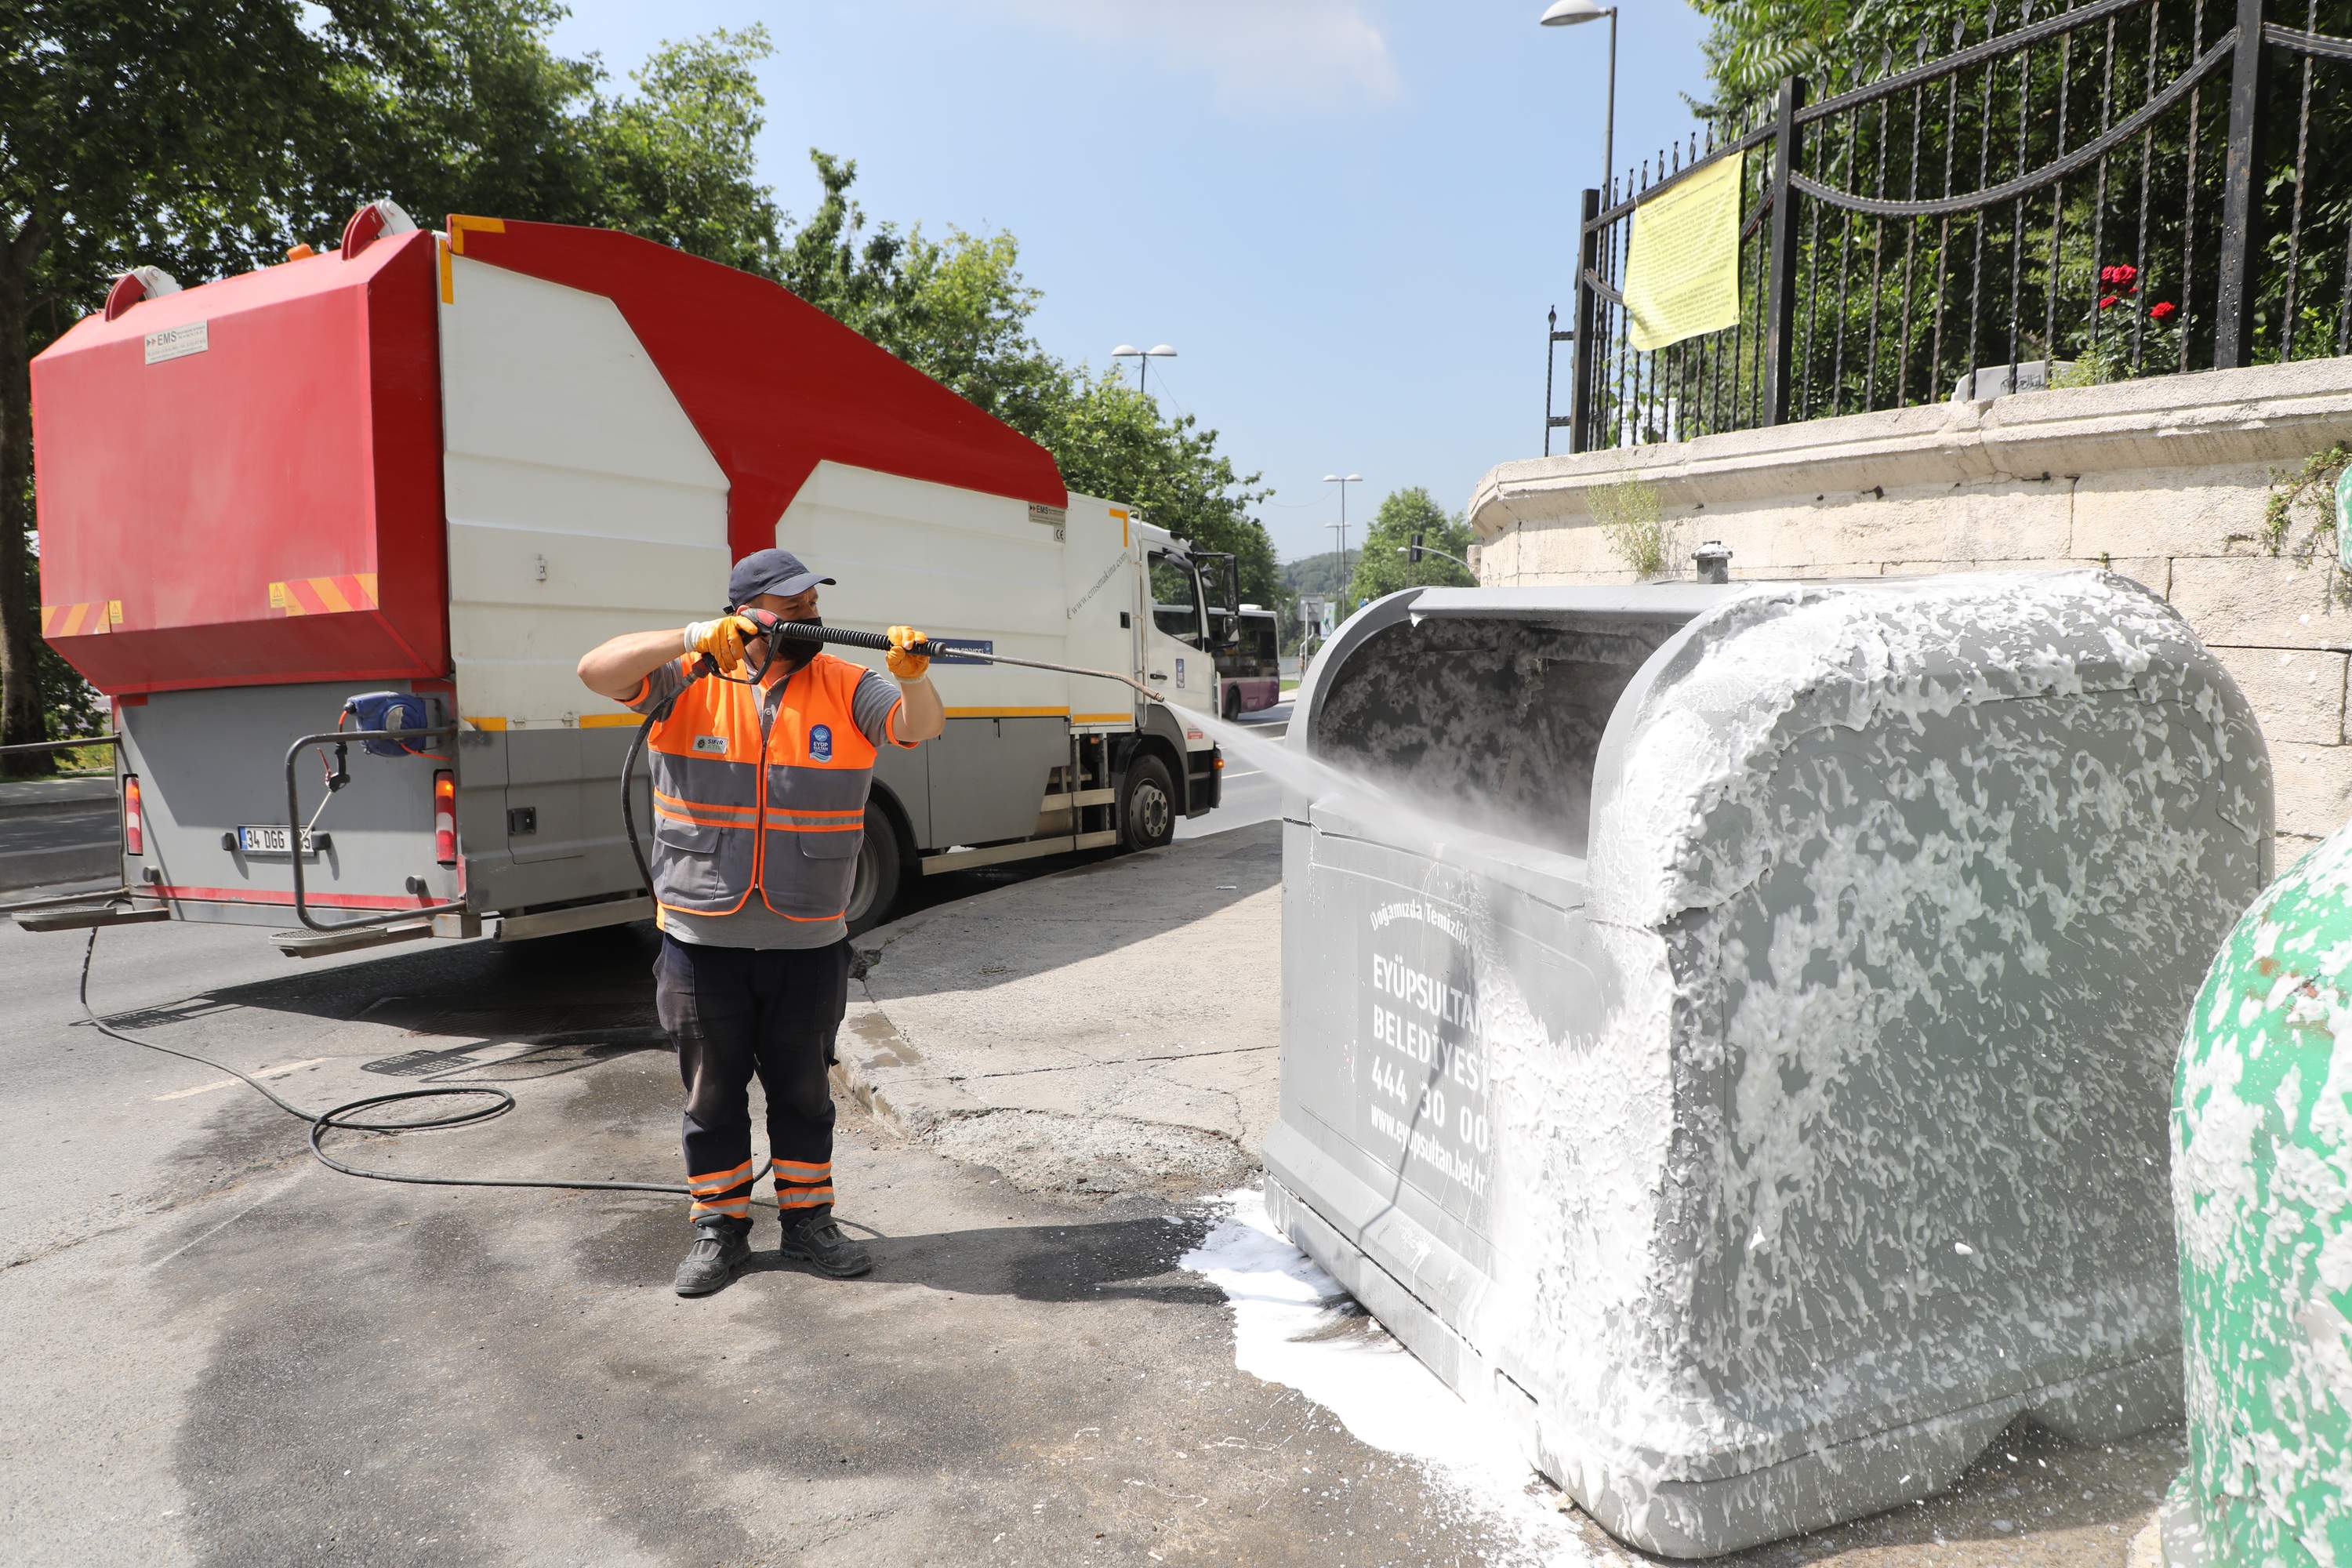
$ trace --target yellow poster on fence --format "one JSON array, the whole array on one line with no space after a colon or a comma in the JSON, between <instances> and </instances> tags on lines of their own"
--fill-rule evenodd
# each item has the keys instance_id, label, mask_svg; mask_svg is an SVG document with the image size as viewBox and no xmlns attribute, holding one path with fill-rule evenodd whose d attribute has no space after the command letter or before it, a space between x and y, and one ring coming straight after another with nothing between
<instances>
[{"instance_id":1,"label":"yellow poster on fence","mask_svg":"<svg viewBox=\"0 0 2352 1568\"><path fill-rule=\"evenodd\" d=\"M1738 279L1742 158L1737 154L1723 158L1637 207L1633 218L1623 298L1630 318L1630 342L1636 350L1649 351L1738 323L1739 310Z\"/></svg>"}]
</instances>

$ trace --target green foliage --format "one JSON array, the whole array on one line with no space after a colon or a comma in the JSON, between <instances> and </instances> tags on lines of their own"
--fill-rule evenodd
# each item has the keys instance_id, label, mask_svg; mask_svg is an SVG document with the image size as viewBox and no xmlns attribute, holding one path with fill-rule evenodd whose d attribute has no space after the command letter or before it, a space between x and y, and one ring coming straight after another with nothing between
<instances>
[{"instance_id":1,"label":"green foliage","mask_svg":"<svg viewBox=\"0 0 2352 1568\"><path fill-rule=\"evenodd\" d=\"M1747 124L1765 110L1783 78L1799 75L1816 86L1815 97L1853 83L1857 67L1872 64L1889 39L1926 33L1947 39L1955 22L1964 24L1971 39L1983 36L1987 0L1693 0L1694 7L1709 22L1709 33L1702 47L1715 92L1712 102L1695 106L1721 124Z\"/></svg>"},{"instance_id":2,"label":"green foliage","mask_svg":"<svg viewBox=\"0 0 2352 1568\"><path fill-rule=\"evenodd\" d=\"M1336 597L1342 584L1341 554L1335 550L1304 557L1283 563L1280 570L1282 581L1294 595L1316 595ZM1350 551L1349 559L1351 564L1353 554Z\"/></svg>"},{"instance_id":3,"label":"green foliage","mask_svg":"<svg viewBox=\"0 0 2352 1568\"><path fill-rule=\"evenodd\" d=\"M1664 572L1668 548L1668 529L1662 520L1659 500L1654 489L1640 479L1628 479L1591 493L1588 505L1602 530L1611 551L1640 579L1651 579Z\"/></svg>"},{"instance_id":4,"label":"green foliage","mask_svg":"<svg viewBox=\"0 0 2352 1568\"><path fill-rule=\"evenodd\" d=\"M598 58L563 58L551 51L547 36L566 12L550 0L427 0L379 7L349 0L328 34L343 46L331 82L341 134L301 150L315 196L303 233L330 233L363 199L392 194L422 223L456 211L620 228L750 271L772 273L780 252L782 215L755 170L753 143L763 123L755 68L773 52L763 26L662 44L630 78L633 90L614 93Z\"/></svg>"},{"instance_id":5,"label":"green foliage","mask_svg":"<svg viewBox=\"0 0 2352 1568\"><path fill-rule=\"evenodd\" d=\"M2325 548L2332 565L2340 528L2336 511L2336 487L2352 458L2352 448L2340 442L2309 455L2296 473L2274 475L2261 531L2254 538L2273 557L2286 553L2302 568L2307 568ZM2338 595L2352 603L2352 585L2337 580ZM2299 511L2308 522L2300 538L2295 537L2294 523Z\"/></svg>"},{"instance_id":6,"label":"green foliage","mask_svg":"<svg viewBox=\"0 0 2352 1568\"><path fill-rule=\"evenodd\" d=\"M1475 579L1465 568L1436 555L1425 555L1419 563L1411 563L1400 551L1409 545L1412 533L1422 533L1425 545L1466 560L1472 541L1465 519L1449 514L1434 501L1425 488L1416 486L1391 492L1383 500L1368 530L1350 582L1350 597L1359 604L1411 586L1475 586Z\"/></svg>"}]
</instances>

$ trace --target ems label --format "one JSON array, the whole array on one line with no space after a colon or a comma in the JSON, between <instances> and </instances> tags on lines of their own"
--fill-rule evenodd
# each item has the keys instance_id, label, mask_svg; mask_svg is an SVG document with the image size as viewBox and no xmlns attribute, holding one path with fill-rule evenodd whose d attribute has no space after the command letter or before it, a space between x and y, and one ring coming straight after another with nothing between
<instances>
[{"instance_id":1,"label":"ems label","mask_svg":"<svg viewBox=\"0 0 2352 1568\"><path fill-rule=\"evenodd\" d=\"M144 363L152 364L208 351L208 321L200 321L178 327L144 334Z\"/></svg>"}]
</instances>

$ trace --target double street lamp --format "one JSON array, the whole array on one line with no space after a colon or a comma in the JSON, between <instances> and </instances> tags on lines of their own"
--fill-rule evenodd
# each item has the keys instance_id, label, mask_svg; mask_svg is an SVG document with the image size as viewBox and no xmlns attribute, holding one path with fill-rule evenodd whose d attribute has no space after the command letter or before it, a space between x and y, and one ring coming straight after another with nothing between
<instances>
[{"instance_id":1,"label":"double street lamp","mask_svg":"<svg viewBox=\"0 0 2352 1568\"><path fill-rule=\"evenodd\" d=\"M1122 343L1111 350L1111 356L1115 361L1125 358L1134 358L1138 361L1139 374L1139 395L1147 392L1148 361L1154 357L1177 357L1178 352L1171 344L1161 343L1144 350L1127 343Z\"/></svg>"},{"instance_id":2,"label":"double street lamp","mask_svg":"<svg viewBox=\"0 0 2352 1568\"><path fill-rule=\"evenodd\" d=\"M1347 486L1362 481L1362 475L1351 473L1347 475L1327 474L1323 482L1339 484L1340 488L1340 517L1337 522L1325 525L1339 530L1341 565L1337 596L1340 608L1340 618L1344 619L1350 606L1348 554Z\"/></svg>"}]
</instances>

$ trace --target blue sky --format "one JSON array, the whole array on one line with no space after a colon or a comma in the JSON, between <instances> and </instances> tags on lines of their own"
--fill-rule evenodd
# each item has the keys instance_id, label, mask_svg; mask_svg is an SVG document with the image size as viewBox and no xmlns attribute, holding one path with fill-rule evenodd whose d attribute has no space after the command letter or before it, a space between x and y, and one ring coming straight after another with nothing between
<instances>
[{"instance_id":1,"label":"blue sky","mask_svg":"<svg viewBox=\"0 0 2352 1568\"><path fill-rule=\"evenodd\" d=\"M859 196L873 217L1015 234L1027 279L1045 292L1034 330L1052 353L1100 365L1115 343L1173 343L1181 357L1153 363L1152 388L1217 429L1239 468L1261 470L1277 492L1261 511L1285 560L1332 548L1338 502L1325 472L1361 472L1349 514L1360 521L1390 489L1423 483L1451 510L1491 465L1540 450L1545 308L1570 310L1575 203L1600 169L1607 24L1538 29L1543 0L976 0L957 7L880 0L685 0L670 5L577 0L556 41L566 52L599 50L618 79L662 38L764 20L778 46L761 78L769 109L761 170L795 215L814 205L810 145L857 160ZM1678 0L1627 0L1619 39L1617 154L1622 166L1692 127L1679 92L1701 89L1700 19Z\"/></svg>"}]
</instances>

